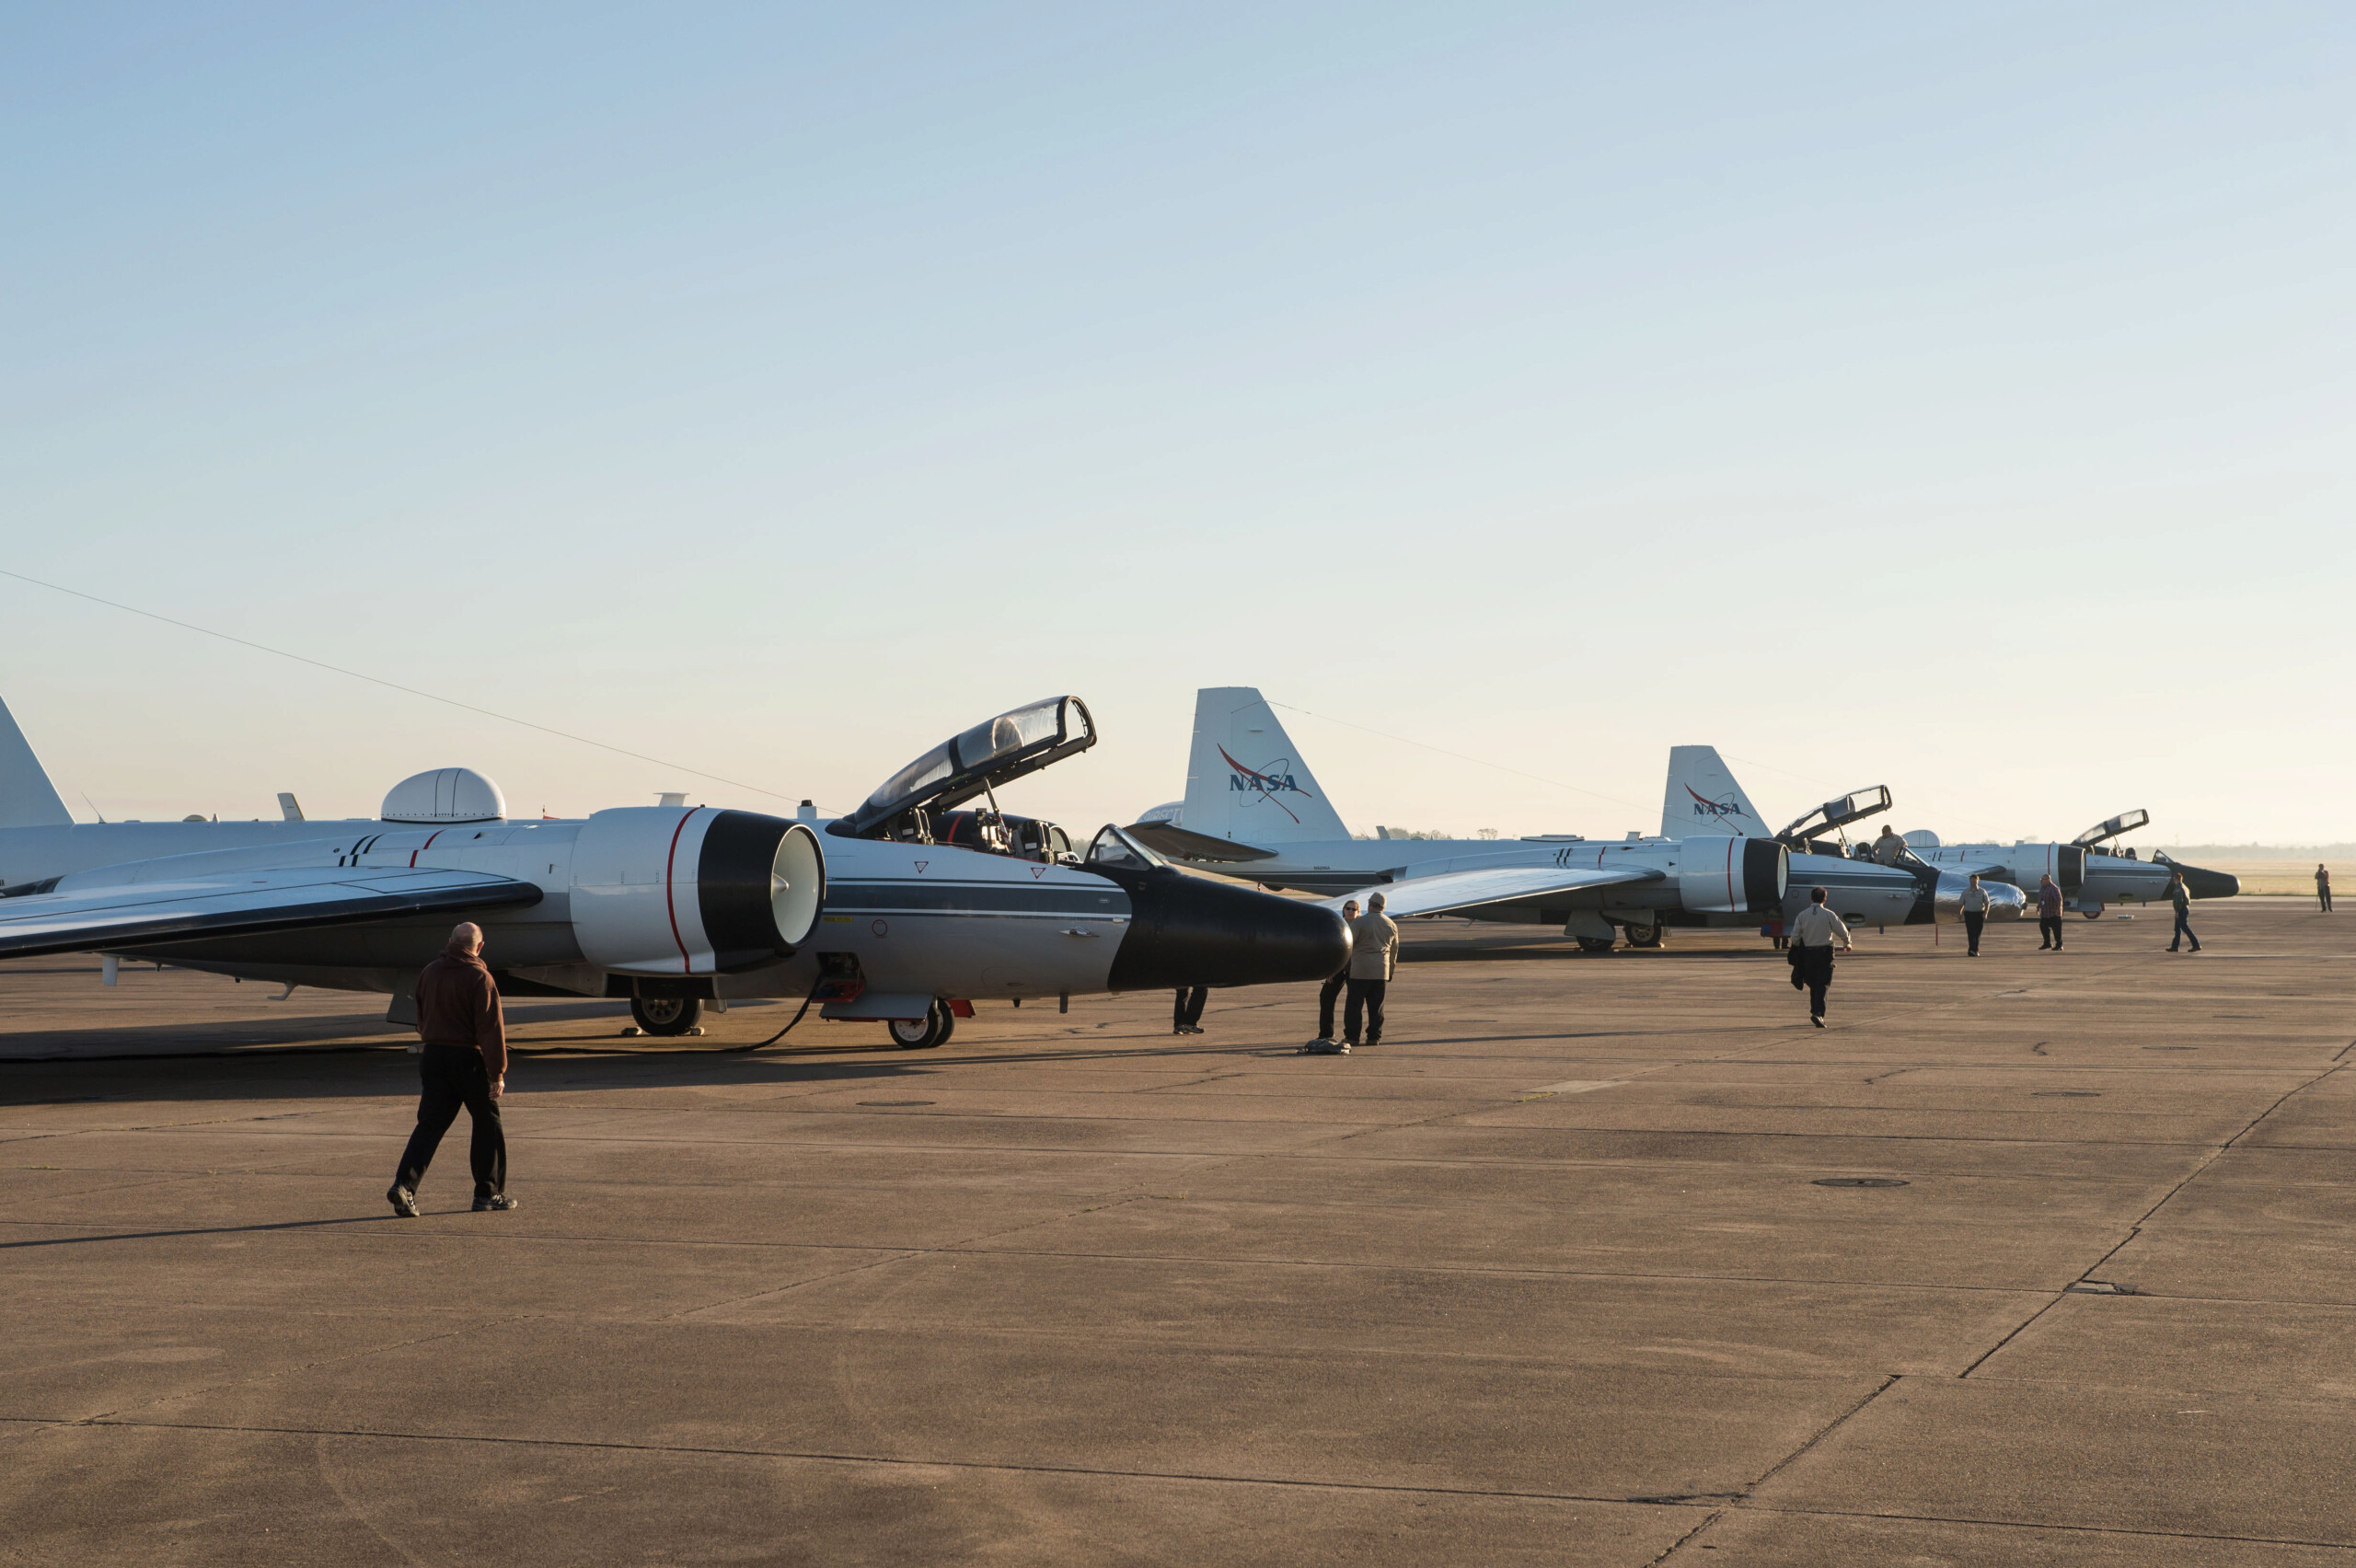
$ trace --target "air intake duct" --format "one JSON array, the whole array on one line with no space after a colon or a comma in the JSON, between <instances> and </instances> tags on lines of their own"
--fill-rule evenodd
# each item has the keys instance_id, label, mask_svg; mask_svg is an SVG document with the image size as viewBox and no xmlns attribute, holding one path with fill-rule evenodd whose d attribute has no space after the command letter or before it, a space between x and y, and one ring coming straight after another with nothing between
<instances>
[{"instance_id":1,"label":"air intake duct","mask_svg":"<svg viewBox=\"0 0 2356 1568\"><path fill-rule=\"evenodd\" d=\"M710 974L750 968L793 952L814 930L825 898L825 862L817 836L805 825L762 814L709 808L621 808L595 813L583 824L575 845L571 905L576 939L585 960L610 971L643 974Z\"/></svg>"},{"instance_id":2,"label":"air intake duct","mask_svg":"<svg viewBox=\"0 0 2356 1568\"><path fill-rule=\"evenodd\" d=\"M1685 910L1699 913L1765 913L1780 909L1788 880L1788 848L1779 841L1768 838L1704 836L1677 841L1680 901Z\"/></svg>"}]
</instances>

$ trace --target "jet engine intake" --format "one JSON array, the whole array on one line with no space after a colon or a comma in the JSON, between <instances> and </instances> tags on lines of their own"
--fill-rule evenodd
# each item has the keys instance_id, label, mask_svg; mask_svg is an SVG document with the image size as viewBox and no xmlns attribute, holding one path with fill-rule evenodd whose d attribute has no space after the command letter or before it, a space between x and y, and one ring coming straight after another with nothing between
<instances>
[{"instance_id":1,"label":"jet engine intake","mask_svg":"<svg viewBox=\"0 0 2356 1568\"><path fill-rule=\"evenodd\" d=\"M586 961L612 972L642 974L710 974L751 968L794 951L814 928L826 896L825 861L819 840L808 826L764 814L709 808L619 808L595 813L583 824L573 851L571 908L576 940Z\"/></svg>"},{"instance_id":2,"label":"jet engine intake","mask_svg":"<svg viewBox=\"0 0 2356 1568\"><path fill-rule=\"evenodd\" d=\"M1678 842L1679 897L1684 910L1700 913L1765 913L1781 909L1788 880L1789 848L1775 839L1737 836L1688 837Z\"/></svg>"}]
</instances>

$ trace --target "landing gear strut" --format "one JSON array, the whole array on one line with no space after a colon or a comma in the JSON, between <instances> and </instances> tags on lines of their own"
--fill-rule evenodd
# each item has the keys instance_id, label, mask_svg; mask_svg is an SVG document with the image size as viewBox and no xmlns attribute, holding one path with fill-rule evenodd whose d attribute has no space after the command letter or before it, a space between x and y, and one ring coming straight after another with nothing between
<instances>
[{"instance_id":1,"label":"landing gear strut","mask_svg":"<svg viewBox=\"0 0 2356 1568\"><path fill-rule=\"evenodd\" d=\"M631 1000L632 1018L646 1035L665 1037L684 1035L697 1025L704 1004L698 998L641 997Z\"/></svg>"},{"instance_id":2,"label":"landing gear strut","mask_svg":"<svg viewBox=\"0 0 2356 1568\"><path fill-rule=\"evenodd\" d=\"M887 1020L887 1028L894 1042L904 1049L921 1049L935 1048L945 1043L953 1032L955 1015L946 1002L935 999L925 1016L919 1019L897 1019Z\"/></svg>"}]
</instances>

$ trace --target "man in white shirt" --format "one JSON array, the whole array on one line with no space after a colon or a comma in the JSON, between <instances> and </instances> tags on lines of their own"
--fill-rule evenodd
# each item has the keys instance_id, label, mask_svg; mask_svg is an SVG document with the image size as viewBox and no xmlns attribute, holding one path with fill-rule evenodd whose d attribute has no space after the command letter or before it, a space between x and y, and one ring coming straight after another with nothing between
<instances>
[{"instance_id":1,"label":"man in white shirt","mask_svg":"<svg viewBox=\"0 0 2356 1568\"><path fill-rule=\"evenodd\" d=\"M1852 939L1844 923L1828 907L1826 889L1819 885L1811 889L1809 905L1793 920L1789 933L1793 987L1809 991L1811 1022L1819 1029L1825 1028L1826 996L1832 974L1834 951L1849 951Z\"/></svg>"},{"instance_id":2,"label":"man in white shirt","mask_svg":"<svg viewBox=\"0 0 2356 1568\"><path fill-rule=\"evenodd\" d=\"M1973 873L1960 901L1960 909L1968 938L1968 956L1979 956L1981 940L1991 899L1986 890L1982 887L1981 874Z\"/></svg>"},{"instance_id":3,"label":"man in white shirt","mask_svg":"<svg viewBox=\"0 0 2356 1568\"><path fill-rule=\"evenodd\" d=\"M1905 840L1895 829L1886 826L1873 845L1873 859L1880 865L1893 867L1899 865L1907 847Z\"/></svg>"},{"instance_id":4,"label":"man in white shirt","mask_svg":"<svg viewBox=\"0 0 2356 1568\"><path fill-rule=\"evenodd\" d=\"M1369 896L1367 911L1352 924L1353 945L1343 1025L1344 1046L1358 1046L1362 1009L1366 1023L1365 1046L1379 1045L1384 1026L1384 1008L1388 981L1394 972L1399 939L1398 927L1384 913L1386 897L1378 892Z\"/></svg>"}]
</instances>

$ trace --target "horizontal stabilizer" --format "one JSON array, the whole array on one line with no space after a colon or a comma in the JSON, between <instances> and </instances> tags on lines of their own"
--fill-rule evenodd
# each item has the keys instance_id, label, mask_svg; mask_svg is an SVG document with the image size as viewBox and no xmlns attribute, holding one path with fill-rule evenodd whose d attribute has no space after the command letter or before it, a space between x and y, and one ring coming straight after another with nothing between
<instances>
[{"instance_id":1,"label":"horizontal stabilizer","mask_svg":"<svg viewBox=\"0 0 2356 1568\"><path fill-rule=\"evenodd\" d=\"M1245 862L1276 859L1276 852L1194 832L1164 822L1140 821L1123 831L1160 853L1183 860L1214 862Z\"/></svg>"},{"instance_id":2,"label":"horizontal stabilizer","mask_svg":"<svg viewBox=\"0 0 2356 1568\"><path fill-rule=\"evenodd\" d=\"M1664 881L1665 872L1646 868L1577 870L1549 866L1489 869L1444 873L1402 881L1369 890L1385 897L1385 913L1394 917L1454 913L1490 905L1530 904L1557 895L1609 887ZM1337 911L1345 899L1338 897L1320 901ZM1363 903L1367 893L1351 895Z\"/></svg>"},{"instance_id":3,"label":"horizontal stabilizer","mask_svg":"<svg viewBox=\"0 0 2356 1568\"><path fill-rule=\"evenodd\" d=\"M534 905L543 891L533 882L474 872L432 870L308 867L273 871L241 870L159 882L122 883L0 899L0 957L18 957L102 949L144 948L177 941L247 936L434 914Z\"/></svg>"}]
</instances>

